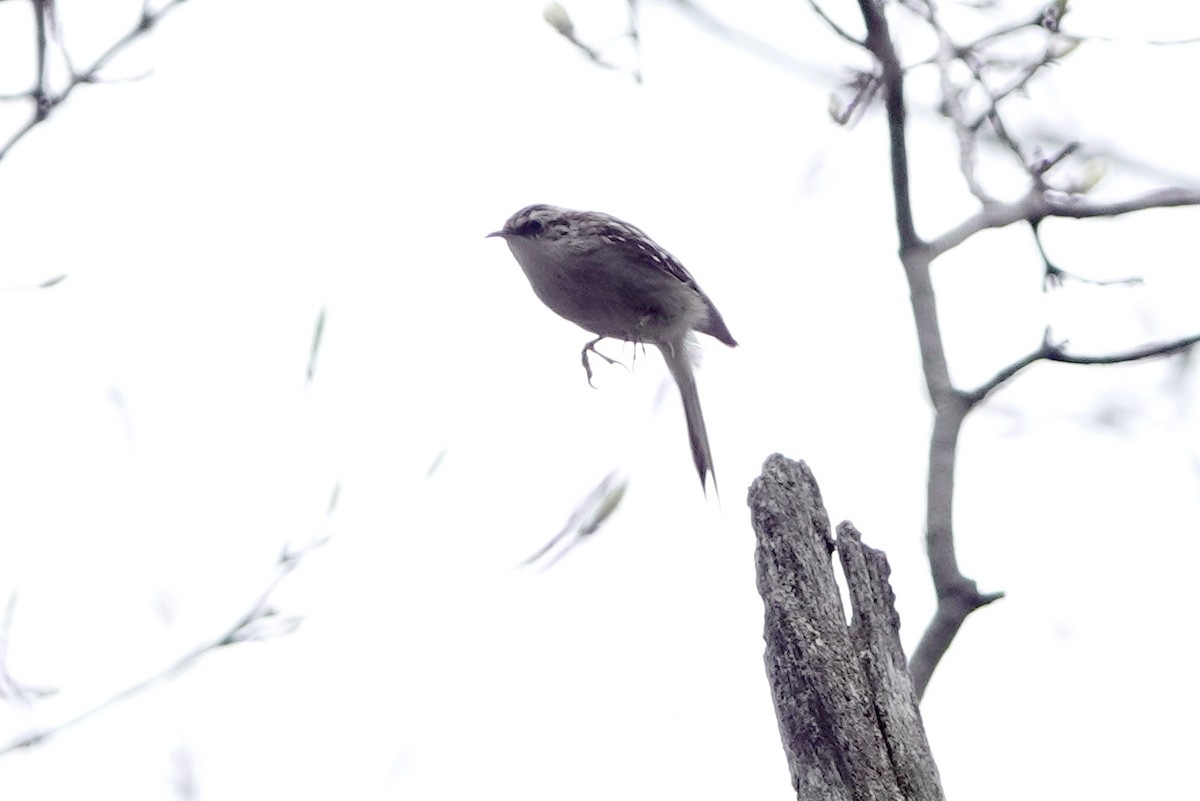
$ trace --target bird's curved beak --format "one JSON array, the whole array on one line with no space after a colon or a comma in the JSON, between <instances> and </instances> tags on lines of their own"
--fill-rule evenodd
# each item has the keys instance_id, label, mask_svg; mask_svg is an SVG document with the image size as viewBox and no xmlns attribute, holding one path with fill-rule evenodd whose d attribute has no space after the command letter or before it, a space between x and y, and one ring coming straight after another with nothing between
<instances>
[{"instance_id":1,"label":"bird's curved beak","mask_svg":"<svg viewBox=\"0 0 1200 801\"><path fill-rule=\"evenodd\" d=\"M503 238L507 236L507 232L500 230L489 233L484 238L498 237Z\"/></svg>"}]
</instances>

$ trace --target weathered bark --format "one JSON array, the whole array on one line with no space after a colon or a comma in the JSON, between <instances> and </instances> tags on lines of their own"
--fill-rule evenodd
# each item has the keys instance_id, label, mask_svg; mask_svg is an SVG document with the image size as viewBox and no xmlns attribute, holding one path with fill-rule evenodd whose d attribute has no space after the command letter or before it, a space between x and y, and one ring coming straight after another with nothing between
<instances>
[{"instance_id":1,"label":"weathered bark","mask_svg":"<svg viewBox=\"0 0 1200 801\"><path fill-rule=\"evenodd\" d=\"M765 662L793 784L799 799L904 799L938 801L944 796L924 732L915 692L898 636L899 622L888 577L890 571L884 553L864 546L852 524L842 522L835 542L817 485L807 466L776 454L770 457L750 488L749 503L757 539L756 558L759 590L765 604ZM848 626L831 562L832 551L838 551L849 589L854 619Z\"/></svg>"}]
</instances>

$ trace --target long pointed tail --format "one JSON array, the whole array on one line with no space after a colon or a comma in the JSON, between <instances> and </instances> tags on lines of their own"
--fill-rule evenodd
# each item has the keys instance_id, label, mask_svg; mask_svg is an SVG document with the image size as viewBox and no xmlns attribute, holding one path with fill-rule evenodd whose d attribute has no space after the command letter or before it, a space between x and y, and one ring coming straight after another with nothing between
<instances>
[{"instance_id":1,"label":"long pointed tail","mask_svg":"<svg viewBox=\"0 0 1200 801\"><path fill-rule=\"evenodd\" d=\"M707 489L706 475L711 473L714 491L717 491L717 482L693 369L685 341L673 345L667 344L659 346L667 365L679 389L683 404L693 458L705 494Z\"/></svg>"}]
</instances>

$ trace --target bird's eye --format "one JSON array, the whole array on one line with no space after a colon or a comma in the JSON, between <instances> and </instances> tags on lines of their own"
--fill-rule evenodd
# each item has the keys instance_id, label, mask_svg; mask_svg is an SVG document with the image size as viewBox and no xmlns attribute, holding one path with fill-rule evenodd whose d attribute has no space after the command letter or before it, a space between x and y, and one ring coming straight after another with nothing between
<instances>
[{"instance_id":1,"label":"bird's eye","mask_svg":"<svg viewBox=\"0 0 1200 801\"><path fill-rule=\"evenodd\" d=\"M542 221L538 219L529 219L517 226L515 230L516 234L522 236L535 236L543 231L544 225Z\"/></svg>"}]
</instances>

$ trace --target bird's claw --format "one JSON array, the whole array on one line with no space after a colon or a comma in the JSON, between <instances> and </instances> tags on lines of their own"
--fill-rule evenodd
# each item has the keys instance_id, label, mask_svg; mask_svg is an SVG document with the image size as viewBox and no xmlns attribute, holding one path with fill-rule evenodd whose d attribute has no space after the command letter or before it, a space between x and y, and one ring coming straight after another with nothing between
<instances>
[{"instance_id":1,"label":"bird's claw","mask_svg":"<svg viewBox=\"0 0 1200 801\"><path fill-rule=\"evenodd\" d=\"M590 352L598 356L611 365L616 364L625 367L623 363L604 354L595 349L595 345L606 337L599 337L586 343L581 352L581 360L586 372L588 382L591 387L596 389L592 381L593 376L593 372L591 368L588 354Z\"/></svg>"}]
</instances>

